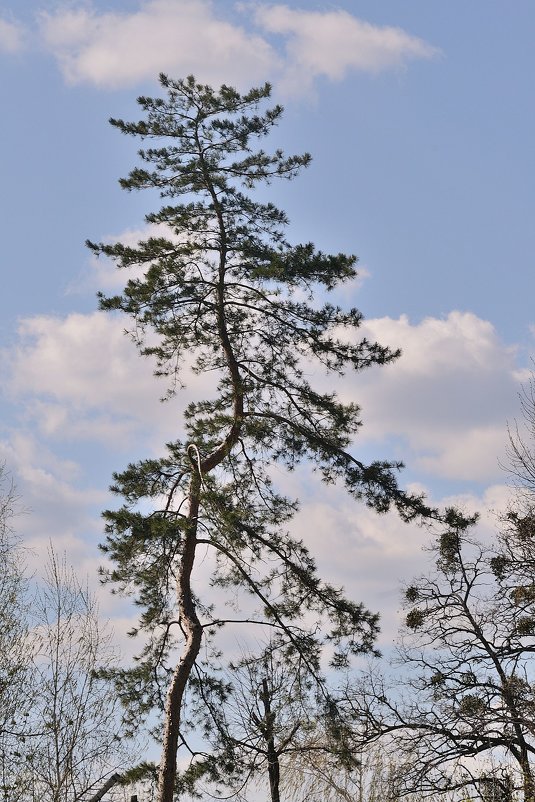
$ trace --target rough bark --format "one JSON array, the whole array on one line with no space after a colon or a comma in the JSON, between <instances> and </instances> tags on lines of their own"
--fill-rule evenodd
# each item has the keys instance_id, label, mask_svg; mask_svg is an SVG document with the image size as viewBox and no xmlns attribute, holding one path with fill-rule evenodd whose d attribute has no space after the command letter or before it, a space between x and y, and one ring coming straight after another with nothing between
<instances>
[{"instance_id":1,"label":"rough bark","mask_svg":"<svg viewBox=\"0 0 535 802\"><path fill-rule=\"evenodd\" d=\"M177 769L177 753L180 734L180 725L182 704L185 688L201 646L202 628L196 612L191 585L191 576L194 564L197 534L197 523L202 479L198 472L193 472L190 485L188 520L184 540L184 547L177 580L177 592L180 624L185 636L185 646L172 678L167 694L162 754L158 780L158 802L173 802L174 791Z\"/></svg>"},{"instance_id":2,"label":"rough bark","mask_svg":"<svg viewBox=\"0 0 535 802\"><path fill-rule=\"evenodd\" d=\"M99 802L109 790L121 780L121 775L115 772L104 784L99 791L90 798L87 802Z\"/></svg>"},{"instance_id":3,"label":"rough bark","mask_svg":"<svg viewBox=\"0 0 535 802\"><path fill-rule=\"evenodd\" d=\"M524 802L535 802L535 783L531 768L527 750L523 749L523 753L520 762L523 780L523 794Z\"/></svg>"},{"instance_id":4,"label":"rough bark","mask_svg":"<svg viewBox=\"0 0 535 802\"><path fill-rule=\"evenodd\" d=\"M267 745L268 765L268 774L269 778L271 802L280 802L279 784L280 780L280 772L279 757L275 746L274 731L274 715L271 710L270 695L267 679L264 678L262 682L262 691L260 696L264 709L264 736Z\"/></svg>"}]
</instances>

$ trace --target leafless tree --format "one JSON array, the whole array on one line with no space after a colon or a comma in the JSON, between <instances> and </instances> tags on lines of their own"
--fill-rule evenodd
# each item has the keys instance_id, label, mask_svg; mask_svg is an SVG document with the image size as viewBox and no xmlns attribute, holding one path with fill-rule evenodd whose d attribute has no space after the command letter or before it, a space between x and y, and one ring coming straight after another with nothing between
<instances>
[{"instance_id":1,"label":"leafless tree","mask_svg":"<svg viewBox=\"0 0 535 802\"><path fill-rule=\"evenodd\" d=\"M0 801L12 802L86 802L103 787L109 777L130 767L133 758L132 743L126 743L121 730L121 711L111 684L98 679L97 670L113 665L114 657L109 631L100 618L95 598L77 578L72 568L50 548L44 576L30 583L25 564L27 553L11 527L17 508L17 496L8 472L0 465ZM39 587L37 594L33 586L36 582Z\"/></svg>"},{"instance_id":2,"label":"leafless tree","mask_svg":"<svg viewBox=\"0 0 535 802\"><path fill-rule=\"evenodd\" d=\"M402 796L402 784L400 779L407 770L405 763L395 763L400 756L384 748L384 744L370 744L353 753L352 765L342 765L337 761L333 761L328 751L297 753L291 763L291 771L286 772L285 798L297 802L368 802L394 802L403 798L404 802L455 802L451 794L436 793L431 796L420 793L414 793Z\"/></svg>"},{"instance_id":3,"label":"leafless tree","mask_svg":"<svg viewBox=\"0 0 535 802\"><path fill-rule=\"evenodd\" d=\"M132 758L131 745L123 738L120 709L112 685L98 678L98 670L108 668L115 660L110 632L102 622L95 598L76 576L72 568L50 548L45 574L36 598L33 611L36 683L39 692L33 708L32 719L34 729L39 731L26 755L31 784L31 799L42 802L80 802L91 798L112 774L128 769Z\"/></svg>"},{"instance_id":4,"label":"leafless tree","mask_svg":"<svg viewBox=\"0 0 535 802\"><path fill-rule=\"evenodd\" d=\"M358 689L348 693L349 706L362 729L363 741L385 743L399 755L406 757L400 779L400 794L418 790L429 793L466 789L484 800L501 793L504 802L512 799L515 784L521 791L524 802L533 802L535 795L533 760L535 756L535 676L533 664L535 621L522 614L512 595L505 591L497 572L500 562L496 551L485 547L474 537L452 531L442 536L434 549L435 572L414 581L405 589L406 624L394 667L389 679L374 669L369 672ZM511 786L511 770L517 777Z\"/></svg>"},{"instance_id":5,"label":"leafless tree","mask_svg":"<svg viewBox=\"0 0 535 802\"><path fill-rule=\"evenodd\" d=\"M6 802L18 802L25 790L24 772L25 766L24 755L33 735L29 721L34 694L34 673L32 663L30 634L27 622L28 602L28 585L24 570L24 552L17 540L11 526L17 503L17 499L13 483L4 467L0 465L0 798Z\"/></svg>"},{"instance_id":6,"label":"leafless tree","mask_svg":"<svg viewBox=\"0 0 535 802\"><path fill-rule=\"evenodd\" d=\"M334 732L338 724L329 691L321 672L311 673L310 667L301 665L299 657L288 650L279 650L280 645L272 640L258 653L244 656L225 671L209 676L198 671L195 680L201 692L189 712L191 725L210 742L210 751L194 763L193 777L204 796L232 798L241 802L247 802L254 787L266 791L271 802L291 799L296 801L307 798L295 786L294 779L299 772L305 787L305 764L310 768L318 756L333 769L336 765L341 773L356 765L350 757L342 731ZM183 787L187 788L188 774L182 778Z\"/></svg>"},{"instance_id":7,"label":"leafless tree","mask_svg":"<svg viewBox=\"0 0 535 802\"><path fill-rule=\"evenodd\" d=\"M509 508L501 518L495 540L485 545L468 532L453 527L439 538L432 550L435 562L434 573L417 579L405 589L406 623L394 667L389 678L375 669L369 671L358 690L348 694L349 704L362 729L362 740L388 744L401 755L413 756L407 763L413 769L403 775L402 792L419 789L429 792L468 788L483 801L504 802L519 798L526 802L535 801L535 673L532 661L535 650L535 381L533 377L520 394L523 421L509 427L509 472L514 490Z\"/></svg>"},{"instance_id":8,"label":"leafless tree","mask_svg":"<svg viewBox=\"0 0 535 802\"><path fill-rule=\"evenodd\" d=\"M530 505L535 504L535 376L532 376L528 382L522 389L520 393L520 401L522 416L520 425L516 420L513 425L508 427L509 441L507 470L513 481L516 491L516 501L524 500Z\"/></svg>"}]
</instances>

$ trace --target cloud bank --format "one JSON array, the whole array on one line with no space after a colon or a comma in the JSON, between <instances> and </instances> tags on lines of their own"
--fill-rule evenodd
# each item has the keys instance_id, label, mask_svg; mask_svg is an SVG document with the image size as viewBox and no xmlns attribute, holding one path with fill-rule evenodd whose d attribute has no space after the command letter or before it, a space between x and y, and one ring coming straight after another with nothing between
<instances>
[{"instance_id":1,"label":"cloud bank","mask_svg":"<svg viewBox=\"0 0 535 802\"><path fill-rule=\"evenodd\" d=\"M41 14L41 30L45 44L57 60L67 83L87 82L97 86L112 89L133 85L143 80L153 80L161 72L183 75L194 73L204 81L215 82L227 81L238 82L246 75L251 82L261 80L277 61L276 54L265 40L216 16L211 3L200 0L149 0L132 13L104 12L84 8Z\"/></svg>"},{"instance_id":2,"label":"cloud bank","mask_svg":"<svg viewBox=\"0 0 535 802\"><path fill-rule=\"evenodd\" d=\"M86 476L99 452L119 471L133 455L161 454L165 442L180 435L181 410L191 397L189 388L168 404L157 402L163 391L152 375L152 365L138 356L135 347L124 334L124 318L98 312L61 318L38 316L22 322L18 343L4 359L5 388L19 411L19 423L4 429L0 455L15 473L25 505L33 513L20 523L28 544L42 545L50 536L88 571L97 563L96 544L103 536L97 513L111 502L105 491L111 469L100 470L98 486ZM497 463L506 438L506 421L517 415L518 375L515 350L501 342L491 324L471 313L455 311L443 319L431 318L412 324L407 317L368 320L362 334L405 350L402 357L394 364L346 377L340 388L343 399L357 401L363 408L364 425L355 445L357 456L364 450L378 458L393 457L389 438L402 437L401 456L418 480L415 490L424 489L436 504L459 504L469 511L503 508L507 498L506 476ZM303 537L318 560L319 572L384 614L386 641L395 634L399 582L426 568L421 547L430 537L425 530L402 524L394 513L381 517L349 498L342 488L326 486L305 467L284 478L284 491L302 500L302 510L291 524L296 537ZM455 481L458 492L444 500L430 491L436 478ZM482 531L491 532L496 522L488 517ZM213 376L195 392L209 391Z\"/></svg>"},{"instance_id":3,"label":"cloud bank","mask_svg":"<svg viewBox=\"0 0 535 802\"><path fill-rule=\"evenodd\" d=\"M501 342L492 324L468 312L453 311L445 319L427 318L413 325L405 315L396 320L385 318L367 321L362 332L367 336L402 350L401 359L385 368L374 369L359 376L357 400L362 403L364 422L362 437L369 438L401 437L412 454L405 459L420 472L445 479L478 482L495 480L502 475L499 463L503 458L507 438L506 425L517 413L517 396L520 374L517 369L515 349Z\"/></svg>"},{"instance_id":4,"label":"cloud bank","mask_svg":"<svg viewBox=\"0 0 535 802\"><path fill-rule=\"evenodd\" d=\"M393 437L402 438L410 466L425 475L470 482L495 481L502 476L498 462L505 448L507 421L515 418L519 383L515 349L502 343L491 324L471 313L455 311L443 319L429 318L413 325L405 315L397 319L383 318L367 321L361 333L369 338L402 349L403 357L389 366L372 368L356 375L348 375L338 388L343 401L356 401L362 407L364 425L356 443L381 444ZM124 336L125 319L96 311L92 314L72 314L65 318L40 316L21 322L17 347L7 356L7 387L10 394L45 436L98 441L123 447L133 435L153 431L153 437L171 437L181 410L194 394L210 392L208 377L190 377L186 391L179 391L177 399L162 405L158 399L165 394L165 383L152 375L153 365L146 359L141 359L129 338Z\"/></svg>"},{"instance_id":5,"label":"cloud bank","mask_svg":"<svg viewBox=\"0 0 535 802\"><path fill-rule=\"evenodd\" d=\"M215 83L225 82L242 86L265 80L276 80L288 93L308 92L316 79L322 77L335 81L343 79L350 71L376 72L402 66L410 60L433 57L437 51L424 41L398 28L372 25L343 11L305 11L282 5L238 4L244 25L226 20L221 12L226 6L204 0L147 0L131 13L96 10L89 5L40 14L40 31L45 46L56 59L67 82L71 84L86 82L101 88L115 89L154 79L161 71L180 76L194 73L200 80Z\"/></svg>"},{"instance_id":6,"label":"cloud bank","mask_svg":"<svg viewBox=\"0 0 535 802\"><path fill-rule=\"evenodd\" d=\"M342 80L350 71L374 73L405 65L409 60L434 57L438 51L422 40L398 28L373 25L357 18L345 11L333 11L327 12L296 10L284 5L276 5L257 8L255 20L265 32L279 34L285 38L285 58L282 82L294 92L302 91L303 87L311 86L316 78L324 77L334 81Z\"/></svg>"}]
</instances>

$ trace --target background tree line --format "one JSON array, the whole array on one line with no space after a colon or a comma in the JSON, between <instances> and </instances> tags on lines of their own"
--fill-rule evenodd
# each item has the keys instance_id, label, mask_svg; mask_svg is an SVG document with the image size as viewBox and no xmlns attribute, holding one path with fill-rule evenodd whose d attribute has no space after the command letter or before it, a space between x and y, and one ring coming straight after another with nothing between
<instances>
[{"instance_id":1,"label":"background tree line","mask_svg":"<svg viewBox=\"0 0 535 802\"><path fill-rule=\"evenodd\" d=\"M42 576L30 576L26 568L27 553L15 535L12 526L17 507L16 495L6 470L0 470L0 798L5 802L74 802L91 799L114 770L121 769L133 758L133 746L125 742L117 696L110 684L97 679L97 670L111 666L116 658L110 633L102 622L95 599L64 559L50 547Z\"/></svg>"},{"instance_id":2,"label":"background tree line","mask_svg":"<svg viewBox=\"0 0 535 802\"><path fill-rule=\"evenodd\" d=\"M535 799L534 763L535 751L535 476L535 384L532 379L521 395L523 422L509 430L509 471L514 489L509 508L499 516L496 538L481 540L474 531L452 529L442 533L428 549L435 571L410 582L404 590L406 617L395 660L387 671L375 668L361 678L357 687L347 688L346 700L366 743L380 743L403 760L399 789L405 793L417 789L431 794L437 790L452 791L486 801L507 802L518 799L531 802Z\"/></svg>"}]
</instances>

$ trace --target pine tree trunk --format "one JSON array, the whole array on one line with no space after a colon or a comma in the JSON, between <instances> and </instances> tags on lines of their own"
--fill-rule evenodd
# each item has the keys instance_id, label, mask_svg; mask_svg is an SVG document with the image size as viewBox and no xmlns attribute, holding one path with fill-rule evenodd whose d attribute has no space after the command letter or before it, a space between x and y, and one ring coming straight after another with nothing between
<instances>
[{"instance_id":1,"label":"pine tree trunk","mask_svg":"<svg viewBox=\"0 0 535 802\"><path fill-rule=\"evenodd\" d=\"M264 678L262 682L262 692L260 697L264 707L264 736L267 744L268 764L268 774L270 786L270 792L271 802L280 802L279 786L280 778L280 767L278 754L275 747L274 730L275 716L271 710L270 699L270 694L267 679Z\"/></svg>"},{"instance_id":2,"label":"pine tree trunk","mask_svg":"<svg viewBox=\"0 0 535 802\"><path fill-rule=\"evenodd\" d=\"M177 753L179 740L182 703L185 688L201 646L202 628L197 616L191 588L191 575L194 563L197 534L197 524L201 479L199 473L193 472L190 484L188 522L185 532L183 553L177 580L177 591L180 623L186 638L185 646L178 664L174 672L167 696L165 716L162 755L159 772L157 802L173 802L175 784L177 769Z\"/></svg>"},{"instance_id":3,"label":"pine tree trunk","mask_svg":"<svg viewBox=\"0 0 535 802\"><path fill-rule=\"evenodd\" d=\"M523 789L524 802L535 802L535 783L531 768L527 754L526 753L522 758Z\"/></svg>"}]
</instances>

